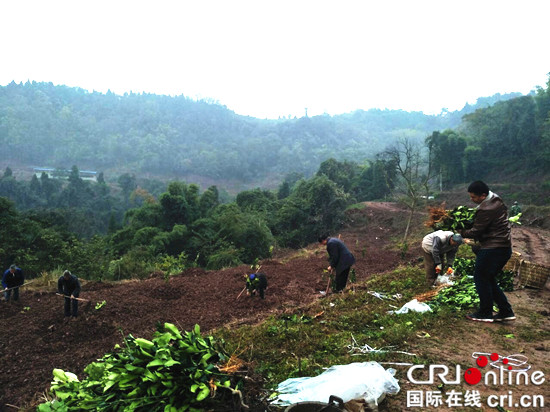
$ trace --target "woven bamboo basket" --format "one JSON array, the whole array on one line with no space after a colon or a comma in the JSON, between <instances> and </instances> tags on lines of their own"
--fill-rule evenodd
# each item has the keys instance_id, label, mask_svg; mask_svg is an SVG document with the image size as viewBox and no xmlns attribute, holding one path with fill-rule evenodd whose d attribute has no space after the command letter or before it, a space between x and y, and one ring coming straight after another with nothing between
<instances>
[{"instance_id":1,"label":"woven bamboo basket","mask_svg":"<svg viewBox=\"0 0 550 412\"><path fill-rule=\"evenodd\" d=\"M506 264L503 269L504 270L509 270L518 273L520 269L520 266L523 260L522 257L521 253L517 252L514 251L511 257Z\"/></svg>"},{"instance_id":2,"label":"woven bamboo basket","mask_svg":"<svg viewBox=\"0 0 550 412\"><path fill-rule=\"evenodd\" d=\"M519 282L522 286L535 288L542 289L545 285L550 275L550 267L526 261L522 261L520 265L519 274Z\"/></svg>"}]
</instances>

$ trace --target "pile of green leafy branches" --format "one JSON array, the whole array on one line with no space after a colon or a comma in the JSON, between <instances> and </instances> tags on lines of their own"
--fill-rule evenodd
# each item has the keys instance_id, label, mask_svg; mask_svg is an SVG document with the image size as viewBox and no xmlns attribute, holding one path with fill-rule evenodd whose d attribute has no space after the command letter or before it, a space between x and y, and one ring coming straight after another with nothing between
<instances>
[{"instance_id":1,"label":"pile of green leafy branches","mask_svg":"<svg viewBox=\"0 0 550 412\"><path fill-rule=\"evenodd\" d=\"M212 336L201 337L198 324L191 332L181 333L175 325L165 322L163 329L154 334L152 341L130 335L124 341L125 347L115 346L116 352L106 355L101 359L88 365L85 369L86 379L79 381L75 374L57 369L53 371L54 378L50 391L56 397L53 401L40 404L37 411L61 411L80 410L103 411L197 411L203 409L196 407L218 387L230 387L229 376L221 372L216 365L225 362L229 359Z\"/></svg>"},{"instance_id":2,"label":"pile of green leafy branches","mask_svg":"<svg viewBox=\"0 0 550 412\"><path fill-rule=\"evenodd\" d=\"M456 281L455 281L453 285L447 287L441 290L429 304L434 310L444 306L455 308L457 310L469 309L479 302L479 300L472 277L464 275Z\"/></svg>"},{"instance_id":3,"label":"pile of green leafy branches","mask_svg":"<svg viewBox=\"0 0 550 412\"><path fill-rule=\"evenodd\" d=\"M476 209L465 207L467 206L458 206L451 210L446 210L443 208L430 208L430 218L426 225L433 228L435 230L444 230L456 232L465 229L470 229L473 225Z\"/></svg>"},{"instance_id":4,"label":"pile of green leafy branches","mask_svg":"<svg viewBox=\"0 0 550 412\"><path fill-rule=\"evenodd\" d=\"M453 267L458 278L453 285L447 287L441 290L429 304L434 309L444 306L450 307L459 310L469 309L478 303L479 299L477 294L473 277L475 265L475 259L461 258L457 258L454 263ZM497 284L505 291L513 291L514 271L503 270L497 276Z\"/></svg>"}]
</instances>

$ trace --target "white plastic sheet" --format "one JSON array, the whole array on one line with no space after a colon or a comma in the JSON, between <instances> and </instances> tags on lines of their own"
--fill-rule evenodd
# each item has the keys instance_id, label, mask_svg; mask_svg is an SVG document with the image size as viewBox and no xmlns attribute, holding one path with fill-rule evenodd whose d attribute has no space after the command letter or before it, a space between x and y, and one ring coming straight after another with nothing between
<instances>
[{"instance_id":1,"label":"white plastic sheet","mask_svg":"<svg viewBox=\"0 0 550 412\"><path fill-rule=\"evenodd\" d=\"M390 372L377 362L364 362L345 365L334 365L321 374L315 377L291 378L286 380L279 384L277 390L279 394L274 402L275 404L284 405L307 401L327 402L331 394L337 396L345 402L352 400L364 400L368 403L376 405L388 394L395 394L399 392L399 384Z\"/></svg>"},{"instance_id":2,"label":"white plastic sheet","mask_svg":"<svg viewBox=\"0 0 550 412\"><path fill-rule=\"evenodd\" d=\"M453 285L454 283L448 275L438 275L435 282L433 283L437 286L442 285Z\"/></svg>"},{"instance_id":3,"label":"white plastic sheet","mask_svg":"<svg viewBox=\"0 0 550 412\"><path fill-rule=\"evenodd\" d=\"M413 299L404 305L398 310L393 313L400 314L408 313L410 311L424 313L422 312L427 312L432 311L431 307L427 304L423 302L418 302L418 300L417 299Z\"/></svg>"}]
</instances>

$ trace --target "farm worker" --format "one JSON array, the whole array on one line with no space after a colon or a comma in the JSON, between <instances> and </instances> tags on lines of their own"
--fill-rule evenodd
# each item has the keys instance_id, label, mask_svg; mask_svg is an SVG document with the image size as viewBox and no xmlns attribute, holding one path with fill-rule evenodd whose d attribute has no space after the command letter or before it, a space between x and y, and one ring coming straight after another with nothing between
<instances>
[{"instance_id":1,"label":"farm worker","mask_svg":"<svg viewBox=\"0 0 550 412\"><path fill-rule=\"evenodd\" d=\"M424 262L426 273L426 278L429 286L433 286L437 278L437 275L441 273L445 259L447 267L452 269L456 254L459 247L463 242L462 236L449 231L439 230L428 234L423 239L422 246L424 257Z\"/></svg>"},{"instance_id":2,"label":"farm worker","mask_svg":"<svg viewBox=\"0 0 550 412\"><path fill-rule=\"evenodd\" d=\"M343 242L338 238L329 237L328 233L323 235L319 236L318 240L321 245L325 245L329 256L329 261L330 265L326 268L330 272L335 272L335 292L343 291L347 283L349 273L352 265L355 264L355 258Z\"/></svg>"},{"instance_id":3,"label":"farm worker","mask_svg":"<svg viewBox=\"0 0 550 412\"><path fill-rule=\"evenodd\" d=\"M65 296L64 303L64 314L67 318L71 316L76 319L78 312L78 300L75 298L78 298L80 293L81 287L79 279L68 270L65 270L63 274L58 281L58 293ZM72 311L71 308L71 301L72 303Z\"/></svg>"},{"instance_id":4,"label":"farm worker","mask_svg":"<svg viewBox=\"0 0 550 412\"><path fill-rule=\"evenodd\" d=\"M247 294L251 295L255 295L256 291L258 291L261 298L264 299L265 293L264 293L267 288L267 279L265 273L256 273L250 274L246 277L246 284Z\"/></svg>"},{"instance_id":5,"label":"farm worker","mask_svg":"<svg viewBox=\"0 0 550 412\"><path fill-rule=\"evenodd\" d=\"M2 286L5 292L4 293L6 302L10 301L9 300L13 291L13 301L19 301L19 286L23 285L24 281L24 275L22 269L13 264L4 272L2 278Z\"/></svg>"},{"instance_id":6,"label":"farm worker","mask_svg":"<svg viewBox=\"0 0 550 412\"><path fill-rule=\"evenodd\" d=\"M496 276L503 268L511 256L512 252L511 237L511 226L508 220L508 212L506 206L498 195L490 190L486 183L480 181L475 181L469 185L467 190L472 201L478 205L473 224L471 229L461 231L462 236L468 239L466 243L470 243L469 237L480 242L480 248L476 255L474 274L474 281L480 302L478 311L466 316L470 320L487 322L516 320L516 318L511 306L503 292L496 282ZM493 316L493 301L498 308L498 313Z\"/></svg>"},{"instance_id":7,"label":"farm worker","mask_svg":"<svg viewBox=\"0 0 550 412\"><path fill-rule=\"evenodd\" d=\"M510 217L512 217L516 216L520 213L522 212L521 206L519 205L517 201L514 201L514 202L510 209Z\"/></svg>"}]
</instances>

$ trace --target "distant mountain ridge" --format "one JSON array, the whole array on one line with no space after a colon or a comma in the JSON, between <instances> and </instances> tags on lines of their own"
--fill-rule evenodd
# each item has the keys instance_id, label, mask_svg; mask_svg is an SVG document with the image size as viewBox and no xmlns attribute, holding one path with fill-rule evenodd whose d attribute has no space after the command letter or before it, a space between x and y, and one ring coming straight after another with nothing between
<instances>
[{"instance_id":1,"label":"distant mountain ridge","mask_svg":"<svg viewBox=\"0 0 550 412\"><path fill-rule=\"evenodd\" d=\"M194 176L212 180L235 180L253 185L272 176L282 177L292 171L310 177L323 161L330 157L362 163L373 157L397 139L405 137L422 142L432 131L459 127L462 116L501 101L519 97L521 93L500 94L479 99L475 105L466 105L462 110L434 115L398 110L369 109L333 116L326 115L291 119L264 120L238 115L224 106L181 96L173 97L149 94L127 94L120 96L109 92L105 94L46 83L29 82L17 84L13 82L0 88L0 149L8 163L13 159L13 165L44 166L68 169L74 164L80 168L108 172L113 175L128 173L171 179Z\"/></svg>"}]
</instances>

